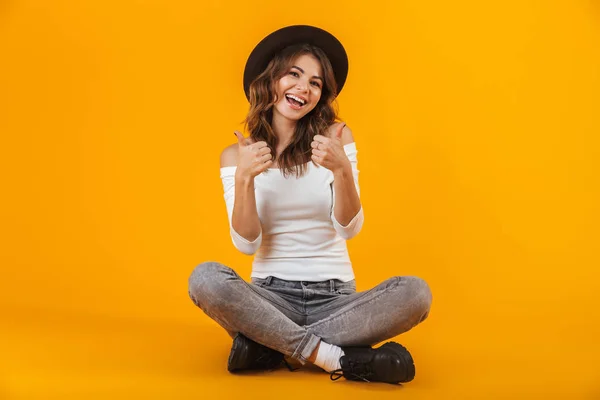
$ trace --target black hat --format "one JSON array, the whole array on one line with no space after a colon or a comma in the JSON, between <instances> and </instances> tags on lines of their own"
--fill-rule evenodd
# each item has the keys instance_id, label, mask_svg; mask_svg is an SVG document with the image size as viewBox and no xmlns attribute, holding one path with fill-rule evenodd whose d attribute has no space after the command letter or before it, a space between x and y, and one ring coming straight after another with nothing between
<instances>
[{"instance_id":1,"label":"black hat","mask_svg":"<svg viewBox=\"0 0 600 400\"><path fill-rule=\"evenodd\" d=\"M331 63L338 88L338 95L345 83L348 71L348 60L347 55L343 46L333 35L322 29L316 27L305 25L295 25L282 28L266 36L254 49L251 53L246 63L243 80L245 94L249 101L249 88L252 81L264 71L270 61L278 52L291 45L302 43L307 43L319 47L327 56Z\"/></svg>"}]
</instances>

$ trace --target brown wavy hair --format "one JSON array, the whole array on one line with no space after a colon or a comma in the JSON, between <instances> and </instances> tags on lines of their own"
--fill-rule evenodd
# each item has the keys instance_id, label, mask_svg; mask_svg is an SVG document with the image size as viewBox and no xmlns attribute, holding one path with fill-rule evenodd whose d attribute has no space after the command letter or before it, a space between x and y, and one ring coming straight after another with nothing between
<instances>
[{"instance_id":1,"label":"brown wavy hair","mask_svg":"<svg viewBox=\"0 0 600 400\"><path fill-rule=\"evenodd\" d=\"M294 173L297 178L305 174L308 162L311 161L311 143L315 134L325 135L326 131L337 120L337 110L334 106L334 102L337 95L337 85L331 64L325 53L318 47L307 44L297 44L286 48L280 52L271 60L266 68L249 86L250 109L244 121L246 129L253 141L266 141L274 157L278 139L271 126L274 106L278 100L276 93L276 84L289 70L298 56L309 54L315 57L321 64L324 80L320 99L315 108L297 122L294 134L288 146L282 151L277 160L284 178Z\"/></svg>"}]
</instances>

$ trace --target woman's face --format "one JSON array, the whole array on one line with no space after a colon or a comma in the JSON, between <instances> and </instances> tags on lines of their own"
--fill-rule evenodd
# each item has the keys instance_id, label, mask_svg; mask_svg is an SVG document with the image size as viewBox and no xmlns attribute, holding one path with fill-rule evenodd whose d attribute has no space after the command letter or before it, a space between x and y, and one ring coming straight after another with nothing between
<instances>
[{"instance_id":1,"label":"woman's face","mask_svg":"<svg viewBox=\"0 0 600 400\"><path fill-rule=\"evenodd\" d=\"M323 86L322 69L318 60L313 56L309 54L305 54L296 58L284 76L276 83L277 101L274 107L274 113L277 113L286 118L294 120L299 120L311 111L317 104L320 100Z\"/></svg>"}]
</instances>

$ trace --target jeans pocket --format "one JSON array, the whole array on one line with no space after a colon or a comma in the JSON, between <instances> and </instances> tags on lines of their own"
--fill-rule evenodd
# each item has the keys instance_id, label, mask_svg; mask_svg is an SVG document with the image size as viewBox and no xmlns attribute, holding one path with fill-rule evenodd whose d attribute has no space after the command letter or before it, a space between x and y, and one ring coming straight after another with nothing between
<instances>
[{"instance_id":1,"label":"jeans pocket","mask_svg":"<svg viewBox=\"0 0 600 400\"><path fill-rule=\"evenodd\" d=\"M350 280L352 281L344 282L338 282L336 283L335 292L337 294L344 295L348 295L356 293L356 284L355 280Z\"/></svg>"},{"instance_id":2,"label":"jeans pocket","mask_svg":"<svg viewBox=\"0 0 600 400\"><path fill-rule=\"evenodd\" d=\"M252 277L251 279L251 283L257 286L262 287L266 285L267 283L267 279L265 278L260 278Z\"/></svg>"}]
</instances>

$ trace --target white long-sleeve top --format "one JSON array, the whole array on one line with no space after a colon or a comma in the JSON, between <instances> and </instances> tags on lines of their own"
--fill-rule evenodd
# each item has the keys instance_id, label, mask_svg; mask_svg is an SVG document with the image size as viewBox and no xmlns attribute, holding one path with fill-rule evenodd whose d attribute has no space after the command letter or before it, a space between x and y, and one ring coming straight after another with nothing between
<instances>
[{"instance_id":1,"label":"white long-sleeve top","mask_svg":"<svg viewBox=\"0 0 600 400\"><path fill-rule=\"evenodd\" d=\"M320 281L332 279L338 279L345 282L354 279L352 264L347 250L346 241L356 235L362 228L364 217L362 205L360 209L347 226L343 226L336 220L334 212L335 199L334 178L333 173L324 167L308 162L308 168L304 176L297 178L293 175L284 178L279 169L271 169L256 176L254 180L256 205L261 227L260 235L252 243L233 230L232 219L235 196L235 176L236 166L222 167L220 170L229 222L231 239L235 247L243 253L254 256L251 277L263 278L272 276L291 281ZM356 143L352 142L343 147L351 164L353 177L356 189L360 197L358 178Z\"/></svg>"}]
</instances>

